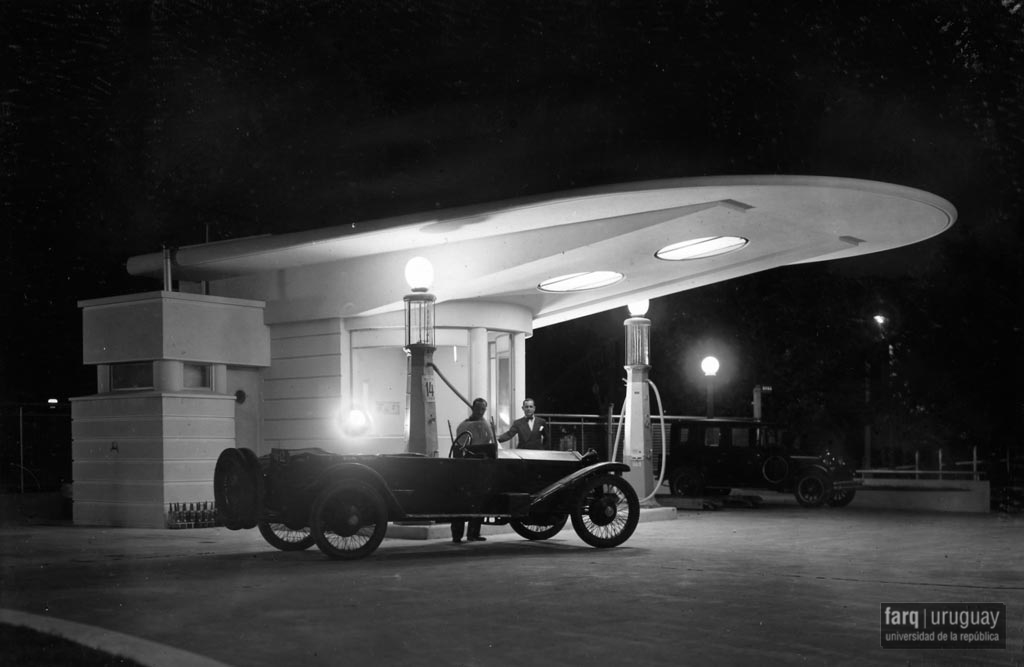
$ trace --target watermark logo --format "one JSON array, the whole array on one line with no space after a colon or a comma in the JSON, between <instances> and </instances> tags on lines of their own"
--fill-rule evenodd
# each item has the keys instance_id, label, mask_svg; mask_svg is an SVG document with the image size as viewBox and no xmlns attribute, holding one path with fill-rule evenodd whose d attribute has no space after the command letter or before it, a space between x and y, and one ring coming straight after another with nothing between
<instances>
[{"instance_id":1,"label":"watermark logo","mask_svg":"<svg viewBox=\"0 0 1024 667\"><path fill-rule=\"evenodd\" d=\"M881 603L880 608L880 639L882 648L921 649L947 648L1006 649L1006 621L1005 604L999 603Z\"/></svg>"}]
</instances>

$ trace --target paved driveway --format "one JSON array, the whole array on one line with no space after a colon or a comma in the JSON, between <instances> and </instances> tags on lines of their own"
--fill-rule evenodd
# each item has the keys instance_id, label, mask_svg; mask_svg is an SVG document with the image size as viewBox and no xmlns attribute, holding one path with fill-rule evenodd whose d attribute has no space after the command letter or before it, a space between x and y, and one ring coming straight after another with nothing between
<instances>
[{"instance_id":1,"label":"paved driveway","mask_svg":"<svg viewBox=\"0 0 1024 667\"><path fill-rule=\"evenodd\" d=\"M512 534L492 535L486 543L455 546L444 540L387 540L370 558L355 562L332 562L314 549L299 553L276 552L254 531L97 529L48 526L0 528L0 607L126 633L232 665L401 665L962 664L1024 664L1024 517L806 509L772 504L755 509L680 512L676 520L642 523L625 546L599 551L582 543L569 528L548 542L528 542ZM1006 650L882 650L879 644L879 604L905 602L1005 602L1009 642Z\"/></svg>"}]
</instances>

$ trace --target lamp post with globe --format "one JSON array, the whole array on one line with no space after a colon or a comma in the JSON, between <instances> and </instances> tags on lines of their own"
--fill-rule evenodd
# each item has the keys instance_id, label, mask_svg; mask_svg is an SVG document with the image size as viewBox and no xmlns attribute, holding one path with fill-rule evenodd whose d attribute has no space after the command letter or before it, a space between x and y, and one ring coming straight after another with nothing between
<instances>
[{"instance_id":1,"label":"lamp post with globe","mask_svg":"<svg viewBox=\"0 0 1024 667\"><path fill-rule=\"evenodd\" d=\"M713 356L707 356L701 362L701 368L707 379L707 398L706 415L709 419L714 417L714 393L715 389L714 385L715 377L720 367L718 359Z\"/></svg>"}]
</instances>

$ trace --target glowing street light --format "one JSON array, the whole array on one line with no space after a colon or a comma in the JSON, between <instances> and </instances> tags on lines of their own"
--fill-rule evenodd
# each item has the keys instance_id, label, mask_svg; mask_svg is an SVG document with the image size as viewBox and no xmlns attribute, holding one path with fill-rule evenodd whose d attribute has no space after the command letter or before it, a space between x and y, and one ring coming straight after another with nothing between
<instances>
[{"instance_id":1,"label":"glowing street light","mask_svg":"<svg viewBox=\"0 0 1024 667\"><path fill-rule=\"evenodd\" d=\"M715 376L720 368L720 362L713 356L707 356L701 362L701 368L706 376Z\"/></svg>"},{"instance_id":2,"label":"glowing street light","mask_svg":"<svg viewBox=\"0 0 1024 667\"><path fill-rule=\"evenodd\" d=\"M707 356L701 362L701 368L707 379L707 418L714 418L714 379L720 367L718 359L713 356Z\"/></svg>"}]
</instances>

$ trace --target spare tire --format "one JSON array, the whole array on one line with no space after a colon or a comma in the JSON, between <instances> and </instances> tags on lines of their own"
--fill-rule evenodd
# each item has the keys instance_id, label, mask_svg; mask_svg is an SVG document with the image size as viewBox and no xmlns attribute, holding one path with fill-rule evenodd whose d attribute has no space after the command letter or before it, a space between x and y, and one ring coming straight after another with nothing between
<instances>
[{"instance_id":1,"label":"spare tire","mask_svg":"<svg viewBox=\"0 0 1024 667\"><path fill-rule=\"evenodd\" d=\"M230 530L249 529L257 526L262 509L264 492L263 476L257 456L249 449L230 448L224 450L218 458L215 469L214 480L214 492L218 519Z\"/></svg>"}]
</instances>

